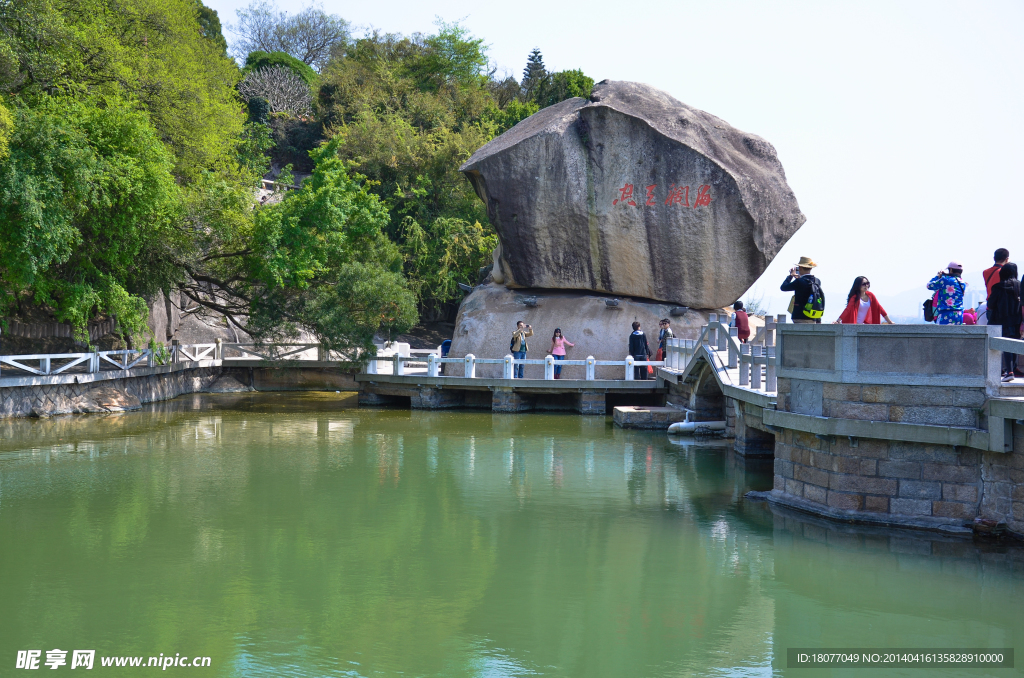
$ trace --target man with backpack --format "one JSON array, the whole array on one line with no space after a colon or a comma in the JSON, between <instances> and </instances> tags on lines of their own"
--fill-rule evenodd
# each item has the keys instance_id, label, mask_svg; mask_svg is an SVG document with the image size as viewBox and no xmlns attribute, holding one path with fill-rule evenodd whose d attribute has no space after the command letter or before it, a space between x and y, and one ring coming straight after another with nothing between
<instances>
[{"instance_id":1,"label":"man with backpack","mask_svg":"<svg viewBox=\"0 0 1024 678\"><path fill-rule=\"evenodd\" d=\"M824 313L825 301L820 280L812 275L812 270L817 264L809 257L801 257L798 264L791 269L788 276L781 286L780 290L795 292L789 309L794 323L820 323Z\"/></svg>"},{"instance_id":2,"label":"man with backpack","mask_svg":"<svg viewBox=\"0 0 1024 678\"><path fill-rule=\"evenodd\" d=\"M517 321L517 328L514 332L510 344L510 350L515 360L525 360L528 349L527 338L533 335L532 326L523 322L525 321ZM524 365L519 364L514 367L513 374L513 378L523 378Z\"/></svg>"}]
</instances>

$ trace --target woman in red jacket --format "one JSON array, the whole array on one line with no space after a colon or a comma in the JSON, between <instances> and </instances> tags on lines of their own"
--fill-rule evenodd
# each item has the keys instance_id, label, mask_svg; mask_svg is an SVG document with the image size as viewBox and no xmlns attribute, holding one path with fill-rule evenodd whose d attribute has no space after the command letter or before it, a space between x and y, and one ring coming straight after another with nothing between
<instances>
[{"instance_id":1,"label":"woman in red jacket","mask_svg":"<svg viewBox=\"0 0 1024 678\"><path fill-rule=\"evenodd\" d=\"M881 319L884 319L887 324L893 324L873 293L869 291L870 283L866 277L860 276L855 279L848 297L848 304L836 323L847 324L881 324Z\"/></svg>"}]
</instances>

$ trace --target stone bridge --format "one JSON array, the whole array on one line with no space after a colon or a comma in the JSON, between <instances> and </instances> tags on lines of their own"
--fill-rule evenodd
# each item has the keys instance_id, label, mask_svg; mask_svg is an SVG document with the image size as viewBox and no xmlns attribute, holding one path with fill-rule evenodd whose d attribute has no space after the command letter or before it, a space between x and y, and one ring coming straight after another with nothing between
<instances>
[{"instance_id":1,"label":"stone bridge","mask_svg":"<svg viewBox=\"0 0 1024 678\"><path fill-rule=\"evenodd\" d=\"M1024 536L1024 384L1001 384L1001 350L1024 352L1024 342L1000 338L998 327L911 325L819 325L779 323L774 358L752 363L754 371L772 369L773 390L757 390L741 384L743 363L729 368L737 348L703 338L683 348L685 364L659 368L659 380L668 386L667 404L689 410L694 421L723 421L739 455L774 457L774 488L767 498L771 502L840 520L961 532L1007 530ZM629 413L616 412L616 419L628 426Z\"/></svg>"}]
</instances>

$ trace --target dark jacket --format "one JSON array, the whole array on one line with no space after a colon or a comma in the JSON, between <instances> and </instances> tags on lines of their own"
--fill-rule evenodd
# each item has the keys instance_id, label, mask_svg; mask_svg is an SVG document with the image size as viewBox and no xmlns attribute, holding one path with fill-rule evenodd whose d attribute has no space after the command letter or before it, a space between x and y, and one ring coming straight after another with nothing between
<instances>
[{"instance_id":1,"label":"dark jacket","mask_svg":"<svg viewBox=\"0 0 1024 678\"><path fill-rule=\"evenodd\" d=\"M807 274L799 277L788 276L780 287L781 291L788 292L794 292L794 298L793 311L792 315L794 319L808 319L803 310L810 296L812 289L812 283L816 283L820 289L821 282L811 274Z\"/></svg>"},{"instance_id":2,"label":"dark jacket","mask_svg":"<svg viewBox=\"0 0 1024 678\"><path fill-rule=\"evenodd\" d=\"M988 324L1009 327L1019 326L1022 321L1022 312L1020 294L1020 281L1013 279L1008 279L994 285L988 301Z\"/></svg>"},{"instance_id":3,"label":"dark jacket","mask_svg":"<svg viewBox=\"0 0 1024 678\"><path fill-rule=\"evenodd\" d=\"M636 357L643 356L645 360L651 353L645 334L642 331L638 330L632 332L629 337L629 355Z\"/></svg>"}]
</instances>

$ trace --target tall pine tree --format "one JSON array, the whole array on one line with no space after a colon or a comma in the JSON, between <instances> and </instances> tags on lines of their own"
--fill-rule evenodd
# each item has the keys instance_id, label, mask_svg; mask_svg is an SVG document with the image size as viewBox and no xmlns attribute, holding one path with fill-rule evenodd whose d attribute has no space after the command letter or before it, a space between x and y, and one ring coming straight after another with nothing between
<instances>
[{"instance_id":1,"label":"tall pine tree","mask_svg":"<svg viewBox=\"0 0 1024 678\"><path fill-rule=\"evenodd\" d=\"M523 79L521 85L523 97L527 101L533 101L542 85L548 76L543 60L541 52L536 46L528 56L527 63L523 73Z\"/></svg>"}]
</instances>

